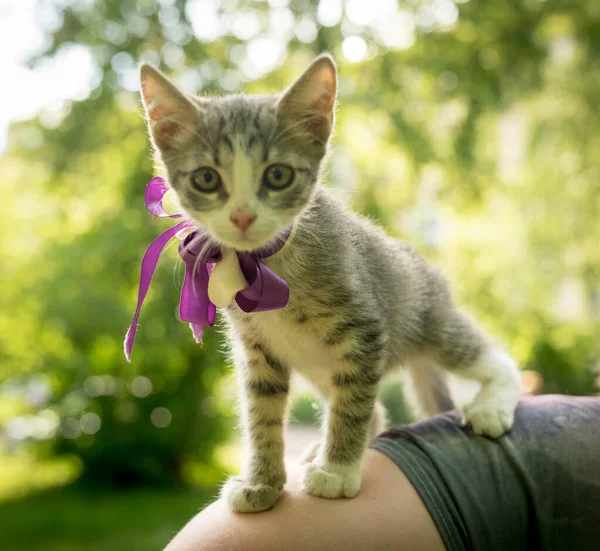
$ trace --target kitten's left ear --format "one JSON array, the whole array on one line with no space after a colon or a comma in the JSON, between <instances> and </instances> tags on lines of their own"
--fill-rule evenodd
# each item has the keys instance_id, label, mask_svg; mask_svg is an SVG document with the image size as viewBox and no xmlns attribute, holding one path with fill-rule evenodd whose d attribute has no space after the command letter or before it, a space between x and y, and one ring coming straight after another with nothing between
<instances>
[{"instance_id":1,"label":"kitten's left ear","mask_svg":"<svg viewBox=\"0 0 600 551\"><path fill-rule=\"evenodd\" d=\"M335 101L337 90L337 74L334 60L330 55L325 54L316 58L300 77L285 91L277 103L278 111L288 118L295 119L299 122L302 121L305 128L324 141L328 139L333 125Z\"/></svg>"},{"instance_id":2,"label":"kitten's left ear","mask_svg":"<svg viewBox=\"0 0 600 551\"><path fill-rule=\"evenodd\" d=\"M141 93L144 106L147 114L150 133L157 147L162 150L176 149L187 141L193 134L192 123L198 115L198 108L163 74L149 65L143 64L140 69Z\"/></svg>"}]
</instances>

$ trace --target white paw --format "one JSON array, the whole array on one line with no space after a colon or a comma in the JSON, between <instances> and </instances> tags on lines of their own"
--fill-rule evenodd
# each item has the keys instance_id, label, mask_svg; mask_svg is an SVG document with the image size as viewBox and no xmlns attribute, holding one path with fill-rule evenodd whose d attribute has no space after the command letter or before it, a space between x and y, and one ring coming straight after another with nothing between
<instances>
[{"instance_id":1,"label":"white paw","mask_svg":"<svg viewBox=\"0 0 600 551\"><path fill-rule=\"evenodd\" d=\"M309 463L304 466L302 476L302 488L307 492L315 496L327 498L354 497L359 491L361 483L360 463L349 465L334 465L326 463L322 465L314 463Z\"/></svg>"},{"instance_id":2,"label":"white paw","mask_svg":"<svg viewBox=\"0 0 600 551\"><path fill-rule=\"evenodd\" d=\"M300 459L300 463L301 465L305 464L312 463L318 454L319 452L321 441L315 441L310 444L306 449L302 455Z\"/></svg>"},{"instance_id":3,"label":"white paw","mask_svg":"<svg viewBox=\"0 0 600 551\"><path fill-rule=\"evenodd\" d=\"M245 513L258 512L267 510L273 507L278 499L282 489L264 484L252 484L247 480L237 477L232 477L226 483L221 490L221 494L233 511Z\"/></svg>"},{"instance_id":4,"label":"white paw","mask_svg":"<svg viewBox=\"0 0 600 551\"><path fill-rule=\"evenodd\" d=\"M516 363L506 352L498 348L490 348L482 354L481 358L465 372L465 376L470 376L476 380L484 380L480 390L472 402L463 408L463 420L466 424L470 424L474 433L497 438L512 428L514 413L518 403L520 391L520 374Z\"/></svg>"},{"instance_id":5,"label":"white paw","mask_svg":"<svg viewBox=\"0 0 600 551\"><path fill-rule=\"evenodd\" d=\"M507 403L500 399L489 401L478 400L476 396L474 401L463 408L463 423L470 425L473 431L477 434L489 436L496 439L509 430L512 426L514 419L514 413L516 405L512 400Z\"/></svg>"}]
</instances>

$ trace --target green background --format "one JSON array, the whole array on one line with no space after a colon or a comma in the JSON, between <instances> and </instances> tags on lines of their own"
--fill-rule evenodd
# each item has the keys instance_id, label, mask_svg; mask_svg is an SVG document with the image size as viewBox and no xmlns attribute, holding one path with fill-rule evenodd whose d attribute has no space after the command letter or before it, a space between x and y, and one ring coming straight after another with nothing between
<instances>
[{"instance_id":1,"label":"green background","mask_svg":"<svg viewBox=\"0 0 600 551\"><path fill-rule=\"evenodd\" d=\"M525 391L596 394L600 353L600 142L598 100L600 85L600 4L596 1L528 0L397 2L316 1L152 0L38 1L58 16L39 29L47 38L45 51L29 61L33 68L77 46L90 52L96 77L87 94L10 127L8 145L0 160L0 431L0 548L14 550L159 550L185 521L215 495L218 484L237 464L235 384L217 330L206 331L203 346L195 345L188 327L175 317L182 272L174 246L163 257L147 301L131 365L123 359L122 340L135 306L140 259L148 243L169 224L150 217L143 205L143 190L154 171L137 91L136 70L140 59L158 65L187 91L206 94L274 92L284 87L321 51L331 51L339 65L340 85L334 148L325 182L344 200L408 242L447 272L459 301L507 345L526 371ZM316 406L302 386L292 415L296 422L314 422ZM397 422L409 419L395 382L385 389L384 398Z\"/></svg>"}]
</instances>

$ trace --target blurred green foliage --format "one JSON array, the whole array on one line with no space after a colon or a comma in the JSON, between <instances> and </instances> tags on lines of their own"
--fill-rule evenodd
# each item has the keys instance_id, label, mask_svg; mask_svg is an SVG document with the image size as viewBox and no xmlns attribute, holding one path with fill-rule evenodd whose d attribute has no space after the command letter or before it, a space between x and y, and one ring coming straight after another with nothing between
<instances>
[{"instance_id":1,"label":"blurred green foliage","mask_svg":"<svg viewBox=\"0 0 600 551\"><path fill-rule=\"evenodd\" d=\"M595 0L460 2L458 20L451 1L399 3L397 15L374 19L348 2L336 21L316 0L269 1L100 0L56 3L57 23L47 27L47 49L30 62L34 66L68 48L82 47L91 52L96 78L87 97L49 108L33 120L12 125L7 153L0 159L3 199L0 203L0 417L7 451L24 445L39 458L60 454L78 457L83 480L100 484L185 483L190 462L203 466L205 481L220 477L214 449L229 436L234 416L234 393L216 331L206 331L203 346L196 346L187 327L175 315L181 272L173 249L161 262L147 302L131 364L125 363L121 344L135 305L140 260L146 246L165 226L145 212L142 196L152 171L148 142L135 87L138 59L157 63L187 90L209 95L240 91L263 92L282 89L319 51L330 50L340 63L339 117L327 182L360 211L412 243L447 272L461 301L507 344L525 367L541 372L544 392L597 393L593 370L600 355L600 179L597 95L600 84L600 4ZM352 36L367 47L358 63L344 58L360 57L347 41ZM313 405L299 404L297 411L310 417Z\"/></svg>"},{"instance_id":2,"label":"blurred green foliage","mask_svg":"<svg viewBox=\"0 0 600 551\"><path fill-rule=\"evenodd\" d=\"M298 394L295 398L290 414L290 422L305 425L318 425L322 415L322 403L311 394Z\"/></svg>"},{"instance_id":3,"label":"blurred green foliage","mask_svg":"<svg viewBox=\"0 0 600 551\"><path fill-rule=\"evenodd\" d=\"M412 418L410 410L403 398L403 392L402 383L398 380L391 380L383 382L379 396L379 399L388 412L388 419L389 424L404 424L410 422ZM319 426L323 409L322 403L310 394L301 393L295 397L290 416L290 422L302 425L310 425Z\"/></svg>"},{"instance_id":4,"label":"blurred green foliage","mask_svg":"<svg viewBox=\"0 0 600 551\"><path fill-rule=\"evenodd\" d=\"M391 381L386 381L382 386L379 398L382 404L386 409L388 413L387 421L391 425L404 424L409 423L412 419L412 415L410 409L403 398L403 390L402 383L396 379Z\"/></svg>"}]
</instances>

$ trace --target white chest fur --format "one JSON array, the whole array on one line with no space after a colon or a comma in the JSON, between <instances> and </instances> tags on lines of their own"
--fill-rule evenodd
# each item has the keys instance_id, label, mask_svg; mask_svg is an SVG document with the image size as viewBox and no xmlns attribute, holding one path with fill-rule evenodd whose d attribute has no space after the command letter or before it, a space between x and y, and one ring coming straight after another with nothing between
<instances>
[{"instance_id":1,"label":"white chest fur","mask_svg":"<svg viewBox=\"0 0 600 551\"><path fill-rule=\"evenodd\" d=\"M326 393L330 383L331 374L330 369L334 361L333 351L316 332L314 327L307 324L300 324L278 311L271 311L251 314L252 319L250 331L256 331L259 335L260 340L286 365L306 379L322 392Z\"/></svg>"}]
</instances>

